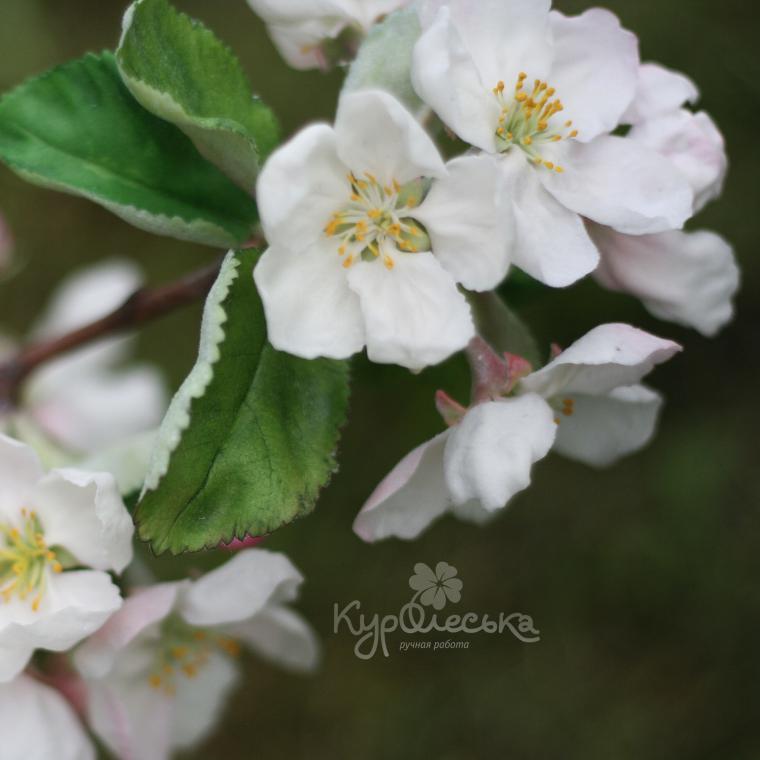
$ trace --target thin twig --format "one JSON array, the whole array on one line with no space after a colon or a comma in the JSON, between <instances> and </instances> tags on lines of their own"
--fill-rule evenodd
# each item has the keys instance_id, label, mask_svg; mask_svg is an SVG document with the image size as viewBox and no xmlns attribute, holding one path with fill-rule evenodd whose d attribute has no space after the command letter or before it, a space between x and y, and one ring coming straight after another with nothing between
<instances>
[{"instance_id":1,"label":"thin twig","mask_svg":"<svg viewBox=\"0 0 760 760\"><path fill-rule=\"evenodd\" d=\"M166 285L154 287L143 287L130 296L122 305L106 316L83 327L56 338L24 347L14 357L0 365L0 411L13 407L21 385L30 373L41 365L61 355L106 336L134 329L201 299L206 296L218 274L220 263L216 262Z\"/></svg>"}]
</instances>

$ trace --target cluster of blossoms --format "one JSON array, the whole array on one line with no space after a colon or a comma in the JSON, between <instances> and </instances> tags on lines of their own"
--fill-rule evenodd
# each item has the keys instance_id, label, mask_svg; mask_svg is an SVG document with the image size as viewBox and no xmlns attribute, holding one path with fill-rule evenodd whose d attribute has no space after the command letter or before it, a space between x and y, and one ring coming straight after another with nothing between
<instances>
[{"instance_id":1,"label":"cluster of blossoms","mask_svg":"<svg viewBox=\"0 0 760 760\"><path fill-rule=\"evenodd\" d=\"M356 520L355 531L366 540L415 537L434 519L449 509L463 519L485 522L530 484L531 466L554 448L564 455L598 467L641 448L653 437L662 398L639 381L681 347L623 324L600 325L539 369L517 355L500 356L477 335L468 293L494 290L515 266L549 287L565 287L591 274L603 287L636 295L654 315L713 335L731 319L739 275L731 247L715 232L683 230L685 223L720 194L728 165L722 136L708 114L687 109L699 96L688 77L640 60L637 40L610 12L595 8L573 18L552 10L550 0L423 0L410 5L420 28L409 57L409 81L428 111L470 148L446 164L422 123L391 93L378 86L343 92L334 125L309 126L271 157L258 182L258 202L269 248L254 272L265 305L270 339L276 347L306 357L348 357L366 346L370 359L420 370L466 348L478 381L469 409L440 392L437 403L448 429L407 456L378 488ZM360 31L368 20L410 3L290 3L252 1L287 59L301 67L325 62L312 54L349 25Z\"/></svg>"},{"instance_id":2,"label":"cluster of blossoms","mask_svg":"<svg viewBox=\"0 0 760 760\"><path fill-rule=\"evenodd\" d=\"M384 18L401 12L416 30L413 40L388 37L386 55L408 63L406 86L422 106L412 112L396 89L398 64L387 87L375 70L371 86L345 88L333 123L308 126L270 156L259 176L255 195L268 247L253 272L273 347L301 357L346 359L366 348L370 360L420 371L465 350L473 370L473 396L466 407L441 390L436 399L444 430L406 456L377 488L357 517L353 529L366 541L415 538L445 512L478 524L489 521L530 484L533 465L553 451L592 466L606 466L650 442L664 401L641 381L682 347L626 324L601 324L538 367L523 356L496 351L478 332L474 295L496 290L515 268L550 288L566 287L590 275L603 287L633 295L655 316L713 336L731 320L739 274L730 245L714 232L683 230L686 223L720 194L728 167L722 136L708 114L691 110L699 94L688 77L640 60L637 39L609 12L596 8L574 18L552 10L550 0L250 0L288 63L298 68L321 68L358 50L354 73L361 69L363 37ZM319 649L312 629L290 608L304 579L286 556L246 545L226 563L195 580L155 583L133 558L133 521L121 497L141 487L155 430L167 407L161 376L150 366L121 367L133 348L128 337L103 340L38 369L14 410L0 409L0 721L3 757L88 759L96 755L85 726L119 759L162 760L195 744L209 733L240 674L237 658L244 647L293 670L308 671L316 666ZM33 341L70 331L104 315L140 285L134 266L114 260L67 281L29 336ZM439 127L466 146L461 154L446 161L433 136ZM10 258L11 238L0 218L0 274ZM0 353L12 353L15 343L3 336Z\"/></svg>"}]
</instances>

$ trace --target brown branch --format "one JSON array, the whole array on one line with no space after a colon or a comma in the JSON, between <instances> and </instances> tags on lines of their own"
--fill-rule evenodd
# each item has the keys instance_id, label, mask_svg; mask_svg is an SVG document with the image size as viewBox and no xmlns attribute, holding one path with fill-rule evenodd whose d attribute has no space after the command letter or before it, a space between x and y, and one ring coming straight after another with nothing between
<instances>
[{"instance_id":1,"label":"brown branch","mask_svg":"<svg viewBox=\"0 0 760 760\"><path fill-rule=\"evenodd\" d=\"M22 348L16 356L0 365L0 412L13 406L22 383L31 372L44 363L105 336L134 329L205 297L216 278L220 267L220 261L166 285L140 288L118 308L104 317L76 330L59 337Z\"/></svg>"}]
</instances>

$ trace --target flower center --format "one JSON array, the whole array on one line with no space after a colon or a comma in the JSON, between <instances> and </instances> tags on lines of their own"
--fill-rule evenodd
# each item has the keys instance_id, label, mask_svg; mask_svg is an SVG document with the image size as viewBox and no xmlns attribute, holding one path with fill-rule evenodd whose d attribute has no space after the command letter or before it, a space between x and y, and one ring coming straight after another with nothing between
<instances>
[{"instance_id":1,"label":"flower center","mask_svg":"<svg viewBox=\"0 0 760 760\"><path fill-rule=\"evenodd\" d=\"M233 657L240 656L240 644L232 638L213 632L193 627L173 616L166 621L162 630L161 643L154 665L148 677L148 681L151 687L170 696L174 695L181 679L194 679L207 663L212 653L217 649Z\"/></svg>"},{"instance_id":2,"label":"flower center","mask_svg":"<svg viewBox=\"0 0 760 760\"><path fill-rule=\"evenodd\" d=\"M506 152L515 146L522 150L531 161L548 169L560 173L564 171L562 167L544 158L540 149L548 144L578 137L578 130L573 130L565 134L558 127L556 116L565 109L559 98L555 98L556 91L545 82L535 80L533 89L530 93L525 89L526 73L522 72L519 76L512 95L505 95L505 83L501 80L493 90L502 110L496 131L497 144L501 152ZM564 129L571 129L573 121L564 121Z\"/></svg>"},{"instance_id":3,"label":"flower center","mask_svg":"<svg viewBox=\"0 0 760 760\"><path fill-rule=\"evenodd\" d=\"M15 596L23 601L31 597L31 605L34 612L38 611L47 586L47 570L49 566L56 573L62 572L63 568L54 551L50 550L45 541L42 526L38 517L34 511L22 509L21 514L22 519L20 528L5 524L0 524L0 594L4 602L8 603Z\"/></svg>"},{"instance_id":4,"label":"flower center","mask_svg":"<svg viewBox=\"0 0 760 760\"><path fill-rule=\"evenodd\" d=\"M389 270L394 268L396 255L402 252L415 253L430 247L427 235L420 224L408 216L409 209L416 207L419 201L415 194L406 192L395 179L391 185L382 185L373 174L365 171L364 178L358 178L351 172L347 177L350 187L350 200L343 208L333 214L324 231L328 237L336 238L338 255L342 258L344 267L348 269L359 259L370 261L380 258Z\"/></svg>"},{"instance_id":5,"label":"flower center","mask_svg":"<svg viewBox=\"0 0 760 760\"><path fill-rule=\"evenodd\" d=\"M559 425L561 422L561 415L567 417L572 417L575 412L575 401L571 398L565 398L563 399L555 399L550 402L550 404L557 414L554 419L555 424Z\"/></svg>"}]
</instances>

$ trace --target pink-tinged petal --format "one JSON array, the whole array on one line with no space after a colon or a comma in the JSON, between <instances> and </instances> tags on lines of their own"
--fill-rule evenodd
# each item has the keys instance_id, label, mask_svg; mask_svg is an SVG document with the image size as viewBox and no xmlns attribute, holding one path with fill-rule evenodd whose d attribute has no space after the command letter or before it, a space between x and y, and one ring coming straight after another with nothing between
<instances>
[{"instance_id":1,"label":"pink-tinged petal","mask_svg":"<svg viewBox=\"0 0 760 760\"><path fill-rule=\"evenodd\" d=\"M532 465L545 457L554 443L556 428L553 411L541 397L532 395L481 404L471 409L460 424L453 428L445 449L444 462L445 479L454 503L460 505L476 500L486 510L493 511L503 508L515 495L530 485Z\"/></svg>"},{"instance_id":2,"label":"pink-tinged petal","mask_svg":"<svg viewBox=\"0 0 760 760\"><path fill-rule=\"evenodd\" d=\"M443 475L443 453L449 430L409 453L386 477L378 486L364 506L354 522L353 531L366 542L373 542L392 537L408 540L415 539L433 522L446 512L450 499Z\"/></svg>"},{"instance_id":3,"label":"pink-tinged petal","mask_svg":"<svg viewBox=\"0 0 760 760\"><path fill-rule=\"evenodd\" d=\"M368 356L373 362L398 364L414 371L443 361L466 346L475 333L470 308L451 275L446 272L431 253L400 253L395 256L395 264L389 269L380 259L368 262L360 261L349 270L349 284L359 298L367 335Z\"/></svg>"},{"instance_id":4,"label":"pink-tinged petal","mask_svg":"<svg viewBox=\"0 0 760 760\"><path fill-rule=\"evenodd\" d=\"M602 261L594 276L604 287L637 296L656 317L696 329L706 336L711 337L732 320L734 313L733 300L740 284L740 274L732 247L720 235L707 231L686 232L675 231L643 236L628 236L593 224L589 229L602 254Z\"/></svg>"},{"instance_id":5,"label":"pink-tinged petal","mask_svg":"<svg viewBox=\"0 0 760 760\"><path fill-rule=\"evenodd\" d=\"M323 231L333 214L345 205L351 192L347 176L348 169L338 158L335 131L326 124L317 124L304 129L270 156L259 177L257 185L257 202L262 224L268 241L272 246L298 250L307 250L323 236Z\"/></svg>"},{"instance_id":6,"label":"pink-tinged petal","mask_svg":"<svg viewBox=\"0 0 760 760\"><path fill-rule=\"evenodd\" d=\"M549 175L549 170L529 166L522 155L514 153L501 161L507 188L505 192L511 196L516 234L511 256L513 263L536 279L552 287L566 287L587 275L597 267L599 260L597 249L591 240L580 217L577 213L562 206L541 184L540 175L544 172Z\"/></svg>"},{"instance_id":7,"label":"pink-tinged petal","mask_svg":"<svg viewBox=\"0 0 760 760\"><path fill-rule=\"evenodd\" d=\"M361 350L365 342L365 334L357 296L349 287L346 274L337 250L338 246L324 236L308 250L270 247L261 258L254 271L254 278L265 309L269 340L275 348L309 359L321 357L344 359Z\"/></svg>"},{"instance_id":8,"label":"pink-tinged petal","mask_svg":"<svg viewBox=\"0 0 760 760\"><path fill-rule=\"evenodd\" d=\"M636 91L639 66L638 42L635 35L621 27L619 20L612 12L599 8L592 8L579 16L567 17L556 11L551 14L554 43L554 60L548 81L562 101L565 110L556 119L571 120L581 142L589 142L601 134L611 132L618 126Z\"/></svg>"},{"instance_id":9,"label":"pink-tinged petal","mask_svg":"<svg viewBox=\"0 0 760 760\"><path fill-rule=\"evenodd\" d=\"M415 218L424 224L432 242L433 253L445 269L466 288L477 291L490 290L498 286L505 277L510 267L509 252L514 235L514 231L498 163L488 156L466 156L447 163L448 176L435 181L421 206L412 212Z\"/></svg>"},{"instance_id":10,"label":"pink-tinged petal","mask_svg":"<svg viewBox=\"0 0 760 760\"><path fill-rule=\"evenodd\" d=\"M237 623L251 618L271 603L294 601L304 577L285 555L258 548L238 553L223 565L206 574L194 582L182 596L179 611L183 618L192 625L201 627Z\"/></svg>"},{"instance_id":11,"label":"pink-tinged petal","mask_svg":"<svg viewBox=\"0 0 760 760\"><path fill-rule=\"evenodd\" d=\"M546 189L568 209L599 223L629 234L645 234L680 228L693 212L693 191L683 174L666 159L655 151L629 138L602 136L587 144L572 141L563 148L561 161L565 172L539 171L538 175Z\"/></svg>"},{"instance_id":12,"label":"pink-tinged petal","mask_svg":"<svg viewBox=\"0 0 760 760\"><path fill-rule=\"evenodd\" d=\"M0 433L0 519L6 519L17 520L21 509L27 505L32 492L43 473L42 465L32 448Z\"/></svg>"},{"instance_id":13,"label":"pink-tinged petal","mask_svg":"<svg viewBox=\"0 0 760 760\"><path fill-rule=\"evenodd\" d=\"M365 172L372 174L384 185L392 185L394 181L402 185L419 177L440 177L446 174L443 160L435 144L423 128L398 100L388 93L376 90L347 93L341 98L336 116L335 129L338 153L342 161L359 177Z\"/></svg>"},{"instance_id":14,"label":"pink-tinged petal","mask_svg":"<svg viewBox=\"0 0 760 760\"><path fill-rule=\"evenodd\" d=\"M125 601L121 609L108 620L106 624L77 649L74 659L76 667L85 678L98 679L107 676L119 661L121 654L130 644L147 631L157 627L175 608L179 595L188 582L158 584L132 593Z\"/></svg>"},{"instance_id":15,"label":"pink-tinged petal","mask_svg":"<svg viewBox=\"0 0 760 760\"><path fill-rule=\"evenodd\" d=\"M76 714L61 694L54 689L26 675L22 675L10 683L0 685L0 734L2 738L0 754L9 760L95 760L95 750Z\"/></svg>"},{"instance_id":16,"label":"pink-tinged petal","mask_svg":"<svg viewBox=\"0 0 760 760\"><path fill-rule=\"evenodd\" d=\"M261 536L252 536L248 535L242 539L234 539L228 543L223 542L219 544L218 548L225 551L236 552L257 546L266 540L267 535Z\"/></svg>"},{"instance_id":17,"label":"pink-tinged petal","mask_svg":"<svg viewBox=\"0 0 760 760\"><path fill-rule=\"evenodd\" d=\"M430 27L422 34L413 51L412 82L417 93L424 102L433 109L443 122L463 140L487 152L496 153L496 130L501 109L491 90L499 80L490 84L482 79L471 54L467 49L458 31L451 21L449 8L445 7L439 11Z\"/></svg>"},{"instance_id":18,"label":"pink-tinged petal","mask_svg":"<svg viewBox=\"0 0 760 760\"><path fill-rule=\"evenodd\" d=\"M641 385L616 388L608 394L599 396L579 395L572 396L573 412L571 416L559 415L560 420L554 448L559 454L592 466L604 467L612 464L621 458L637 451L647 445L654 435L662 401L660 395Z\"/></svg>"},{"instance_id":19,"label":"pink-tinged petal","mask_svg":"<svg viewBox=\"0 0 760 760\"><path fill-rule=\"evenodd\" d=\"M41 479L35 490L30 504L38 513L43 526L46 541L49 546L62 546L82 564L100 570L111 570L121 573L133 558L132 539L134 532L134 525L118 490L113 476L107 473L92 473L71 469L61 469L52 471Z\"/></svg>"},{"instance_id":20,"label":"pink-tinged petal","mask_svg":"<svg viewBox=\"0 0 760 760\"><path fill-rule=\"evenodd\" d=\"M694 193L694 212L698 212L710 201L719 197L722 192L728 168L728 161L724 139L713 120L704 112L695 114L685 110L679 110L655 119L648 120L632 128L629 138L652 149L670 161L686 178Z\"/></svg>"},{"instance_id":21,"label":"pink-tinged petal","mask_svg":"<svg viewBox=\"0 0 760 760\"><path fill-rule=\"evenodd\" d=\"M606 324L595 328L573 344L545 367L524 379L519 386L522 391L539 394L547 399L576 393L590 395L604 395L619 387L636 384L656 366L668 360L682 349L678 344L655 336L625 324Z\"/></svg>"},{"instance_id":22,"label":"pink-tinged petal","mask_svg":"<svg viewBox=\"0 0 760 760\"><path fill-rule=\"evenodd\" d=\"M694 104L699 98L699 92L695 84L685 75L668 69L656 63L643 63L639 69L636 94L623 119L625 123L636 124L671 113L689 103Z\"/></svg>"}]
</instances>

